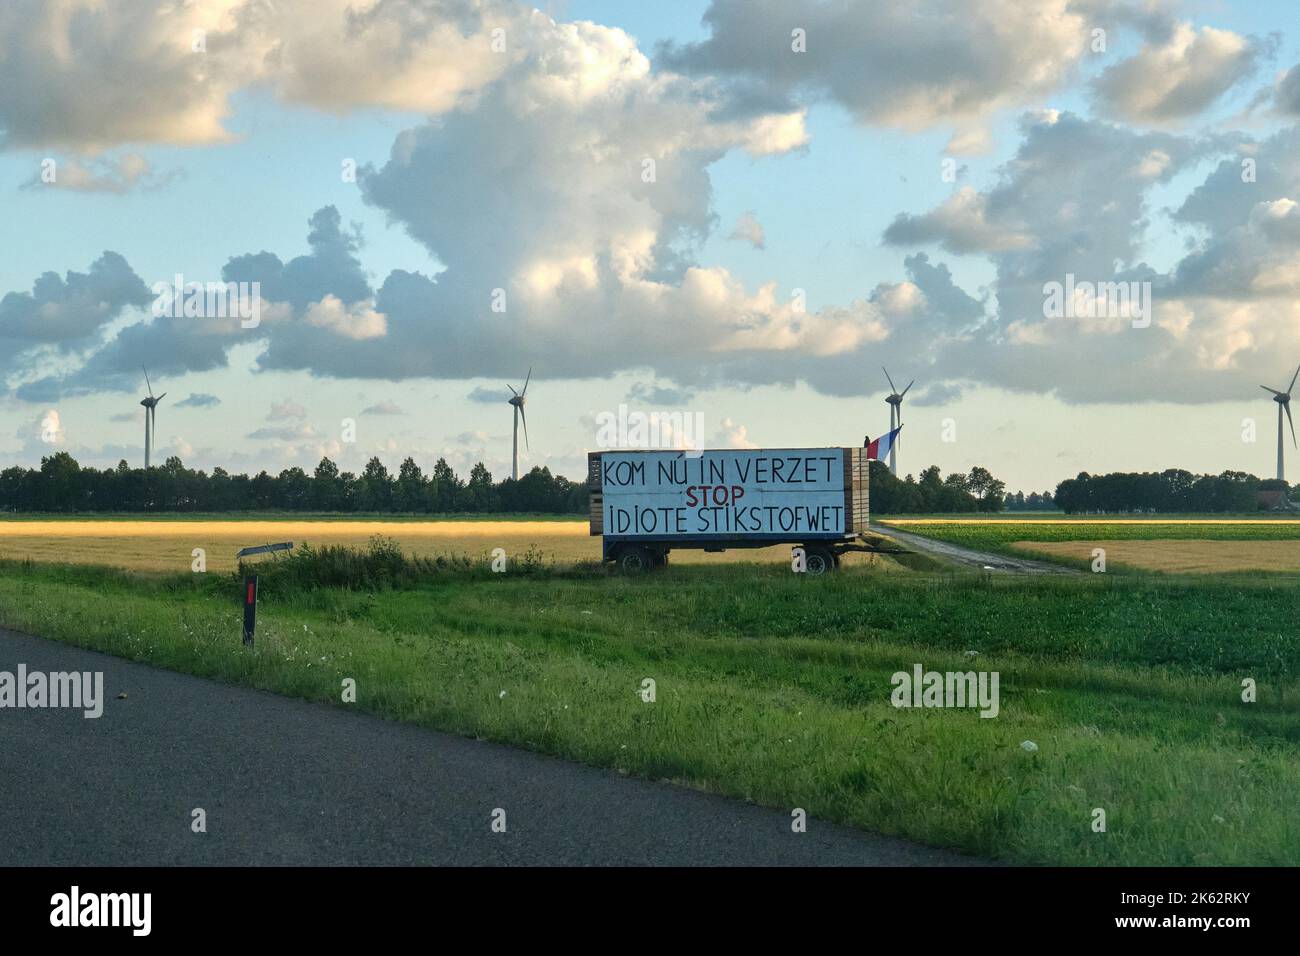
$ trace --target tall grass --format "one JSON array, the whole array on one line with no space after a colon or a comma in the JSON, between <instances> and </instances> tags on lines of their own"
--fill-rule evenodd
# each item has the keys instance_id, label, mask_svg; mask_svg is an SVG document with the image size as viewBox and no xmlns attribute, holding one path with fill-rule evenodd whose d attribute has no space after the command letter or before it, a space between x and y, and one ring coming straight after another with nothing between
<instances>
[{"instance_id":1,"label":"tall grass","mask_svg":"<svg viewBox=\"0 0 1300 956\"><path fill-rule=\"evenodd\" d=\"M379 534L372 536L364 549L346 545L303 546L285 555L275 555L269 560L241 561L236 574L240 577L256 573L259 577L259 585L285 594L324 588L373 591L409 588L451 577L460 578L482 577L494 572L493 559L475 560L464 554L407 555L394 539ZM503 559L504 565L516 574L539 575L559 573L554 563L546 561L538 548L532 547L513 560Z\"/></svg>"}]
</instances>

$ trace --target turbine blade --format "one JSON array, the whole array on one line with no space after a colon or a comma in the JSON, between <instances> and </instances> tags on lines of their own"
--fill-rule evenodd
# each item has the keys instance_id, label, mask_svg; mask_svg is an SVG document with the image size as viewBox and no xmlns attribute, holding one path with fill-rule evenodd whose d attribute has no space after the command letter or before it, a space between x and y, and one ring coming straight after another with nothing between
<instances>
[{"instance_id":1,"label":"turbine blade","mask_svg":"<svg viewBox=\"0 0 1300 956\"><path fill-rule=\"evenodd\" d=\"M513 386L507 384L507 388L511 391L513 395L518 396L519 393L514 390Z\"/></svg>"},{"instance_id":2,"label":"turbine blade","mask_svg":"<svg viewBox=\"0 0 1300 956\"><path fill-rule=\"evenodd\" d=\"M163 392L165 393L160 394L155 401L155 405L163 399L167 393Z\"/></svg>"},{"instance_id":3,"label":"turbine blade","mask_svg":"<svg viewBox=\"0 0 1300 956\"><path fill-rule=\"evenodd\" d=\"M1260 385L1259 387L1277 396L1281 396L1283 393L1273 389L1266 386Z\"/></svg>"},{"instance_id":4,"label":"turbine blade","mask_svg":"<svg viewBox=\"0 0 1300 956\"><path fill-rule=\"evenodd\" d=\"M886 376L887 380L890 384L891 392L896 393L897 390L892 381L892 379L886 369L882 365L882 370Z\"/></svg>"},{"instance_id":5,"label":"turbine blade","mask_svg":"<svg viewBox=\"0 0 1300 956\"><path fill-rule=\"evenodd\" d=\"M523 394L526 394L529 382L531 378L531 367L529 367L524 387L523 388Z\"/></svg>"},{"instance_id":6,"label":"turbine blade","mask_svg":"<svg viewBox=\"0 0 1300 956\"><path fill-rule=\"evenodd\" d=\"M149 392L150 397L152 397L152 393L151 386L147 373L147 369L142 365L142 369L146 378L147 387Z\"/></svg>"},{"instance_id":7,"label":"turbine blade","mask_svg":"<svg viewBox=\"0 0 1300 956\"><path fill-rule=\"evenodd\" d=\"M523 426L525 434L526 449L530 450L526 420L526 415L523 406L517 406Z\"/></svg>"},{"instance_id":8,"label":"turbine blade","mask_svg":"<svg viewBox=\"0 0 1300 956\"><path fill-rule=\"evenodd\" d=\"M905 396L910 389L914 383L914 378L900 395L900 399Z\"/></svg>"},{"instance_id":9,"label":"turbine blade","mask_svg":"<svg viewBox=\"0 0 1300 956\"><path fill-rule=\"evenodd\" d=\"M1297 443L1295 429L1290 410L1289 402L1285 402L1280 404L1285 410L1288 421L1293 437L1293 447L1300 447Z\"/></svg>"},{"instance_id":10,"label":"turbine blade","mask_svg":"<svg viewBox=\"0 0 1300 956\"><path fill-rule=\"evenodd\" d=\"M1296 374L1294 375L1291 383L1288 388L1287 393L1289 394L1294 387L1296 382L1297 378L1300 378L1300 366L1298 366Z\"/></svg>"}]
</instances>

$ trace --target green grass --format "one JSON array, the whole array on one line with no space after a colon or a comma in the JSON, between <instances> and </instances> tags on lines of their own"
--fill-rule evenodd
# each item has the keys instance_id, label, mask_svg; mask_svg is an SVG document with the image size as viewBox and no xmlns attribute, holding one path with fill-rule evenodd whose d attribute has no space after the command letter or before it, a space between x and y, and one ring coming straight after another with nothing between
<instances>
[{"instance_id":1,"label":"green grass","mask_svg":"<svg viewBox=\"0 0 1300 956\"><path fill-rule=\"evenodd\" d=\"M586 520L586 514L518 513L402 513L380 512L320 512L266 510L230 512L99 512L76 513L0 512L0 525L5 521L48 521L71 522L85 521L160 522L187 521L260 522L264 521L321 522L335 521L424 522L464 521L468 522L541 521L569 522Z\"/></svg>"},{"instance_id":2,"label":"green grass","mask_svg":"<svg viewBox=\"0 0 1300 956\"><path fill-rule=\"evenodd\" d=\"M495 575L477 566L446 566L421 583L376 592L304 587L301 579L265 577L256 649L241 647L239 589L230 576L143 577L93 568L48 568L0 563L0 624L178 670L517 745L642 776L659 778L993 858L1025 863L1136 864L1300 864L1300 828L1294 806L1300 790L1300 654L1294 634L1300 592L1294 584L1151 578L1058 580L874 574L862 569L815 581L763 566L678 567L635 580L586 569ZM891 674L917 664L936 670L995 670L1001 673L1001 714L984 720L973 710L897 710L889 704ZM1246 675L1260 682L1259 703L1242 704L1239 683ZM357 704L339 704L341 681L357 680ZM1094 807L1107 810L1108 833L1091 832ZM637 696L645 677L657 682L655 704Z\"/></svg>"}]
</instances>

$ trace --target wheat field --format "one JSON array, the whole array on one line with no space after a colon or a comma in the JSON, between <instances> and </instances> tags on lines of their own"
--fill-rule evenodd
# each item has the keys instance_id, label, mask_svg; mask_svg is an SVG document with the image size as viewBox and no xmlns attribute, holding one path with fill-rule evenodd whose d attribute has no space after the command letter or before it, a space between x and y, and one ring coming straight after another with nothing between
<instances>
[{"instance_id":1,"label":"wheat field","mask_svg":"<svg viewBox=\"0 0 1300 956\"><path fill-rule=\"evenodd\" d=\"M191 570L194 549L204 550L207 571L229 571L237 567L236 552L243 547L290 541L296 546L335 544L363 546L376 534L394 539L408 555L465 555L476 559L489 557L496 548L504 549L508 558L518 558L533 549L549 564L601 560L600 538L590 536L587 521L524 520L455 520L433 521L333 520L91 520L8 520L0 523L0 559L29 560L40 562L102 565L141 571L173 572ZM782 545L759 549L740 549L711 554L696 550L674 550L672 563L697 564L790 562L790 546ZM846 555L845 564L872 563L873 555ZM883 557L873 563L892 570L898 566Z\"/></svg>"}]
</instances>

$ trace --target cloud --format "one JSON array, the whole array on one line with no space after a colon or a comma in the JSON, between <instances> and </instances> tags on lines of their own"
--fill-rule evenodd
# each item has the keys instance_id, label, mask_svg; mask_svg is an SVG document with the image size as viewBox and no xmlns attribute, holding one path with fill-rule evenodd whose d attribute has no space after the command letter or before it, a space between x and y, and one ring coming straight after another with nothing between
<instances>
[{"instance_id":1,"label":"cloud","mask_svg":"<svg viewBox=\"0 0 1300 956\"><path fill-rule=\"evenodd\" d=\"M266 417L267 421L274 421L290 419L304 419L307 415L306 409L300 404L290 401L273 404Z\"/></svg>"},{"instance_id":2,"label":"cloud","mask_svg":"<svg viewBox=\"0 0 1300 956\"><path fill-rule=\"evenodd\" d=\"M253 344L258 369L377 380L497 378L533 364L550 379L631 375L670 383L685 396L710 387L805 383L830 396L864 393L863 367L910 365L937 396L949 381L1045 393L1080 402L1224 396L1230 376L1294 344L1296 168L1295 132L1255 145L1238 136L1181 136L1037 109L1022 116L1016 152L981 190L965 185L928 209L902 210L885 231L885 242L907 250L903 276L886 276L864 295L813 310L777 277L753 283L698 257L719 227L711 171L729 153L761 157L805 148L805 108L791 98L806 91L842 102L862 121L907 126L952 125L967 148L979 146L986 113L1054 88L1074 67L1077 48L1114 5L998 2L904 7L848 1L801 10L799 25L774 1L712 3L705 43L667 50L656 68L626 33L589 23L562 24L520 6L375 3L356 12L357 57L336 88L310 74L300 36L336 43L335 0L322 7L321 24L293 25L278 18L303 9L277 0L275 13L240 5L208 33L208 53L221 53L262 17L279 50L243 78L319 108L353 108L353 98L409 97L435 116L399 133L385 162L358 171L362 196L446 266L437 276L398 270L372 280L360 263L361 234L328 205L310 217L304 255L246 252L227 261L222 280L261 283L265 318L256 330L228 321L148 317L99 344L113 318L144 301L142 279L110 252L92 290L47 273L32 292L0 299L0 336L26 355L55 351L78 368L21 383L18 397L52 403L59 395L137 386L141 361L163 377L227 366L234 345ZM1156 302L1155 322L1138 331L1122 316L1096 322L1043 316L1044 283L1084 280L1151 282ZM1190 233L1183 261L1162 273L1144 260L1153 192L1207 160L1220 163L1172 216ZM1199 30L1184 50L1183 86L1142 109L1170 119L1203 95L1222 43ZM422 45L434 37L488 38L499 11L507 49L484 68L449 39L444 78ZM958 286L935 250L987 259L995 279L973 294ZM257 437L321 445L308 425L255 431ZM354 80L379 55L394 59L391 77ZM1239 163L1248 150L1259 165L1258 183L1243 183ZM509 391L480 385L471 400L504 404ZM128 291L117 308L100 291L114 275ZM788 52L793 26L808 30L809 54ZM863 38L862 33L916 18L915 30ZM430 88L403 88L390 78L429 75ZM1149 56L1170 45L1148 26Z\"/></svg>"},{"instance_id":3,"label":"cloud","mask_svg":"<svg viewBox=\"0 0 1300 956\"><path fill-rule=\"evenodd\" d=\"M720 422L721 427L707 443L707 447L716 448L728 448L743 449L760 447L748 437L748 430L746 426L736 423L729 417L724 419Z\"/></svg>"},{"instance_id":4,"label":"cloud","mask_svg":"<svg viewBox=\"0 0 1300 956\"><path fill-rule=\"evenodd\" d=\"M66 444L67 439L59 411L51 408L46 410L37 420L30 436L44 444L51 447L51 452L58 446Z\"/></svg>"},{"instance_id":5,"label":"cloud","mask_svg":"<svg viewBox=\"0 0 1300 956\"><path fill-rule=\"evenodd\" d=\"M262 427L248 434L248 439L259 440L276 440L286 442L292 442L308 440L315 440L321 438L321 433L308 424L303 424L275 428L271 427Z\"/></svg>"},{"instance_id":6,"label":"cloud","mask_svg":"<svg viewBox=\"0 0 1300 956\"><path fill-rule=\"evenodd\" d=\"M494 404L500 402L504 403L510 398L508 389L504 388L500 390L482 386L476 386L466 397L468 401L485 404Z\"/></svg>"},{"instance_id":7,"label":"cloud","mask_svg":"<svg viewBox=\"0 0 1300 956\"><path fill-rule=\"evenodd\" d=\"M59 146L91 150L128 142L209 143L230 138L222 123L229 111L227 100L231 91L259 74L254 38L239 39L232 15L233 2L218 2L160 5L152 0L120 0L110 5L83 0L11 0L0 6L0 144L11 147ZM203 31L208 52L194 52L197 29ZM256 45L266 49L269 38Z\"/></svg>"},{"instance_id":8,"label":"cloud","mask_svg":"<svg viewBox=\"0 0 1300 956\"><path fill-rule=\"evenodd\" d=\"M973 187L962 187L935 210L920 216L899 214L884 232L884 242L895 245L937 244L954 253L999 252L1028 247L1032 240L1015 221L994 222L990 220L987 195L979 193Z\"/></svg>"},{"instance_id":9,"label":"cloud","mask_svg":"<svg viewBox=\"0 0 1300 956\"><path fill-rule=\"evenodd\" d=\"M395 403L390 400L385 400L368 407L363 410L362 414L371 415L399 415L404 414L403 410Z\"/></svg>"},{"instance_id":10,"label":"cloud","mask_svg":"<svg viewBox=\"0 0 1300 956\"><path fill-rule=\"evenodd\" d=\"M176 403L176 407L192 407L199 408L214 407L222 403L217 396L206 393L192 393L186 398Z\"/></svg>"},{"instance_id":11,"label":"cloud","mask_svg":"<svg viewBox=\"0 0 1300 956\"><path fill-rule=\"evenodd\" d=\"M84 161L74 158L56 162L52 159L42 160L42 170L23 184L23 188L51 188L82 192L97 192L123 194L134 190L159 188L175 178L175 173L159 175L144 157L136 153L127 153L115 159L106 158Z\"/></svg>"},{"instance_id":12,"label":"cloud","mask_svg":"<svg viewBox=\"0 0 1300 956\"><path fill-rule=\"evenodd\" d=\"M979 196L991 226L1011 224L1031 241L1022 248L986 251L996 270L996 312L971 323L962 333L925 339L919 353L933 378L990 384L1017 391L1054 394L1066 402L1174 401L1205 402L1245 397L1244 384L1277 376L1277 355L1296 351L1300 314L1300 128L1291 127L1256 145L1233 137L1192 138L1141 132L1061 114L1050 123L1031 119L1022 126L1025 138L1015 158L1001 169L999 181ZM1151 214L1147 204L1151 187L1216 156L1219 162L1171 216L1197 231L1184 257L1165 273L1154 269L1140 258ZM1069 275L1077 282L1150 282L1150 327L1137 328L1122 311L1093 317L1051 318L1044 315L1045 283L1065 283ZM1242 155L1257 161L1257 179L1243 178ZM942 229L935 229L940 243L950 238Z\"/></svg>"},{"instance_id":13,"label":"cloud","mask_svg":"<svg viewBox=\"0 0 1300 956\"><path fill-rule=\"evenodd\" d=\"M337 296L327 295L322 300L309 306L304 317L307 324L328 330L346 338L357 340L380 338L387 334L387 321L384 315L375 311L371 300L361 301L345 306Z\"/></svg>"},{"instance_id":14,"label":"cloud","mask_svg":"<svg viewBox=\"0 0 1300 956\"><path fill-rule=\"evenodd\" d=\"M489 436L485 432L476 430L463 432L455 436L451 439L455 444L463 446L480 446L484 444L489 440Z\"/></svg>"},{"instance_id":15,"label":"cloud","mask_svg":"<svg viewBox=\"0 0 1300 956\"><path fill-rule=\"evenodd\" d=\"M693 390L664 385L638 382L632 385L628 393L628 400L658 406L679 406L690 402L694 396Z\"/></svg>"},{"instance_id":16,"label":"cloud","mask_svg":"<svg viewBox=\"0 0 1300 956\"><path fill-rule=\"evenodd\" d=\"M31 293L10 292L0 299L0 351L7 352L16 364L24 352L39 346L54 346L66 353L92 343L107 324L120 317L128 308L145 306L153 299L148 290L123 257L115 252L104 252L85 273L70 271L62 279L56 272L46 272L35 281Z\"/></svg>"},{"instance_id":17,"label":"cloud","mask_svg":"<svg viewBox=\"0 0 1300 956\"><path fill-rule=\"evenodd\" d=\"M1300 64L1296 64L1281 76L1276 84L1274 97L1277 110L1284 115L1295 117L1300 117Z\"/></svg>"},{"instance_id":18,"label":"cloud","mask_svg":"<svg viewBox=\"0 0 1300 956\"><path fill-rule=\"evenodd\" d=\"M1102 23L1107 4L1049 0L1028 4L1012 0L966 0L960 3L860 0L792 5L784 0L712 0L703 17L710 34L704 42L684 45L665 44L658 57L669 67L699 74L728 76L755 86L773 100L805 94L834 100L864 123L914 130L959 122L966 131L959 145L982 149L982 135L970 132L972 123L999 108L1030 103L1065 83L1088 48L1089 29ZM796 52L794 30L803 30L807 52Z\"/></svg>"},{"instance_id":19,"label":"cloud","mask_svg":"<svg viewBox=\"0 0 1300 956\"><path fill-rule=\"evenodd\" d=\"M943 406L959 400L964 392L961 386L942 382L931 386L910 400L914 406Z\"/></svg>"},{"instance_id":20,"label":"cloud","mask_svg":"<svg viewBox=\"0 0 1300 956\"><path fill-rule=\"evenodd\" d=\"M524 5L503 0L415 0L408 2L337 0L224 0L163 4L153 0L8 0L0 6L0 145L12 147L62 146L90 152L124 143L209 144L233 140L228 124L233 94L251 87L270 91L281 100L334 113L373 106L435 115L461 105L537 49L534 36L547 20ZM502 29L505 51L493 50L495 29Z\"/></svg>"},{"instance_id":21,"label":"cloud","mask_svg":"<svg viewBox=\"0 0 1300 956\"><path fill-rule=\"evenodd\" d=\"M1134 123L1153 126L1175 125L1200 114L1231 88L1254 72L1260 60L1275 44L1210 27L1196 28L1188 23L1178 23L1162 42L1145 44L1136 54L1109 67L1094 82L1093 87L1101 107L1110 115Z\"/></svg>"},{"instance_id":22,"label":"cloud","mask_svg":"<svg viewBox=\"0 0 1300 956\"><path fill-rule=\"evenodd\" d=\"M736 224L728 238L749 243L753 248L761 250L765 248L765 234L762 226L752 212L746 212L739 217Z\"/></svg>"}]
</instances>

